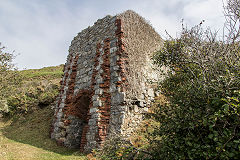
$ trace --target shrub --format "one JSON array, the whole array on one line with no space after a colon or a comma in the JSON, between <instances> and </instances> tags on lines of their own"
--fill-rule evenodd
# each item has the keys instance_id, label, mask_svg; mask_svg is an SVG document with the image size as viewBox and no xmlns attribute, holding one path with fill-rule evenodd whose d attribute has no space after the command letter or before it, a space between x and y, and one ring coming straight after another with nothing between
<instances>
[{"instance_id":1,"label":"shrub","mask_svg":"<svg viewBox=\"0 0 240 160\"><path fill-rule=\"evenodd\" d=\"M94 151L93 152L98 159L109 160L113 160L132 159L149 159L150 157L149 153L133 146L133 144L125 137L115 134L111 133L113 134L109 135L107 139L102 147Z\"/></svg>"},{"instance_id":2,"label":"shrub","mask_svg":"<svg viewBox=\"0 0 240 160\"><path fill-rule=\"evenodd\" d=\"M129 155L133 150L132 146L130 142L125 140L121 137L120 136L112 137L109 136L107 140L105 141L104 145L101 149L96 152L97 157L101 159L104 159L109 160L114 159L119 160L124 158L122 157L131 156L133 155Z\"/></svg>"},{"instance_id":3,"label":"shrub","mask_svg":"<svg viewBox=\"0 0 240 160\"><path fill-rule=\"evenodd\" d=\"M58 85L54 84L53 85L51 81L43 80L46 82L42 84L41 81L33 81L29 83L29 82L22 87L19 88L19 90L18 94L14 94L10 96L7 98L8 106L9 110L8 115L12 116L16 114L24 114L30 112L35 109L39 107L42 108L49 105L54 102L56 97L58 93L59 87Z\"/></svg>"},{"instance_id":4,"label":"shrub","mask_svg":"<svg viewBox=\"0 0 240 160\"><path fill-rule=\"evenodd\" d=\"M227 26L230 30L226 36L228 38L221 41L217 40L217 33L212 32L210 29L204 30L201 23L191 29L183 28L180 38L172 38L164 43L164 47L153 56L154 61L159 67L167 65L170 69L165 80L159 84L161 92L167 99L169 103L159 105L155 112L152 116L156 121L160 122L160 126L156 127L152 135L155 139L151 141L151 148L153 159L240 159L240 105L239 101L240 97L240 53L239 32L234 25L233 21L239 24L240 16L239 18L240 4L239 0L229 0L225 9L227 21Z\"/></svg>"},{"instance_id":5,"label":"shrub","mask_svg":"<svg viewBox=\"0 0 240 160\"><path fill-rule=\"evenodd\" d=\"M13 116L16 114L24 114L39 107L43 107L48 105L54 102L55 98L58 93L59 87L57 84L59 83L62 72L63 65L58 66L54 67L46 67L41 69L18 71L12 63L12 61L15 57L13 53L8 53L4 52L4 47L0 47L0 107L0 114L7 116Z\"/></svg>"},{"instance_id":6,"label":"shrub","mask_svg":"<svg viewBox=\"0 0 240 160\"><path fill-rule=\"evenodd\" d=\"M12 53L8 53L4 51L5 47L1 47L1 42L0 44L0 92L0 114L4 114L3 115L9 114L9 113L11 109L8 105L8 103L7 101L9 97L17 93L18 87L19 86L21 85L22 79L22 78L16 70L15 66L12 63L13 58L14 60L14 54Z\"/></svg>"}]
</instances>

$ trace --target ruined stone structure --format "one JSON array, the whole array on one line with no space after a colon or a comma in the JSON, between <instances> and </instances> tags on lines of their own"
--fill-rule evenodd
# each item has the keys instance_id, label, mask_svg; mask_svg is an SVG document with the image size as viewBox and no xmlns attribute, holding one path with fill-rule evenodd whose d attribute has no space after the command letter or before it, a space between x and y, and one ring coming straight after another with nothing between
<instances>
[{"instance_id":1,"label":"ruined stone structure","mask_svg":"<svg viewBox=\"0 0 240 160\"><path fill-rule=\"evenodd\" d=\"M160 48L162 44L162 39L144 19L133 11L127 11L115 16L107 16L103 19L99 19L93 26L89 27L78 34L73 40L69 49L69 53L64 70L64 75L61 82L60 94L57 99L54 118L51 135L58 143L71 148L79 148L83 151L88 151L102 145L108 134L113 133L122 134L129 137L143 117L142 113L147 112L151 102L154 98L154 91L152 83L159 78L151 62L151 54L156 50Z\"/></svg>"}]
</instances>

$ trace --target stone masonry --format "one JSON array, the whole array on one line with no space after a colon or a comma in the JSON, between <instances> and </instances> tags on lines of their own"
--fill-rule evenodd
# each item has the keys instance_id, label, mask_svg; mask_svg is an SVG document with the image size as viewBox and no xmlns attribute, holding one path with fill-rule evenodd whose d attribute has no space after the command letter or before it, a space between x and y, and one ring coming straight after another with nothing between
<instances>
[{"instance_id":1,"label":"stone masonry","mask_svg":"<svg viewBox=\"0 0 240 160\"><path fill-rule=\"evenodd\" d=\"M156 50L160 48L162 44L162 39L144 19L133 11L128 11L115 16L107 16L99 20L92 26L85 29L74 38L69 49L69 54L64 69L64 75L62 79L60 93L57 99L51 133L51 138L55 139L59 145L63 145L72 148L79 148L83 151L89 151L102 145L106 138L111 133L115 133L130 136L143 118L143 113L148 111L151 102L154 98L154 88L153 83L159 78L159 74L155 71L151 61L151 54Z\"/></svg>"}]
</instances>

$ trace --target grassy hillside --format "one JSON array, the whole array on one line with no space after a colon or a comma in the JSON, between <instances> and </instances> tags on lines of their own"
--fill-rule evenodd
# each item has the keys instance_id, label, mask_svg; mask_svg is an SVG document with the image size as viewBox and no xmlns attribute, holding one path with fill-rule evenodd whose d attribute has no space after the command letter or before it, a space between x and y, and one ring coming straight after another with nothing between
<instances>
[{"instance_id":1,"label":"grassy hillside","mask_svg":"<svg viewBox=\"0 0 240 160\"><path fill-rule=\"evenodd\" d=\"M67 159L75 160L80 160L86 158L77 150L68 149L60 146L57 146L55 142L49 138L49 132L51 121L53 115L53 111L49 106L42 109L35 110L34 112L23 117L23 116L13 120L4 121L0 119L0 154L1 160L69 160Z\"/></svg>"},{"instance_id":2,"label":"grassy hillside","mask_svg":"<svg viewBox=\"0 0 240 160\"><path fill-rule=\"evenodd\" d=\"M50 67L46 67L41 69L32 69L28 70L18 71L17 72L20 78L20 81L18 85L12 86L16 91L14 93L7 97L5 97L7 107L5 107L6 113L4 114L12 116L18 114L23 114L28 113L35 109L39 107L44 107L54 102L55 98L58 94L59 89L60 85L59 83L63 74L63 65L59 65L59 66Z\"/></svg>"},{"instance_id":3,"label":"grassy hillside","mask_svg":"<svg viewBox=\"0 0 240 160\"><path fill-rule=\"evenodd\" d=\"M41 69L35 69L23 70L19 72L26 78L26 80L38 79L42 79L42 80L46 79L50 80L54 79L58 79L61 78L61 77L63 73L63 65L58 65L60 66L45 67Z\"/></svg>"},{"instance_id":4,"label":"grassy hillside","mask_svg":"<svg viewBox=\"0 0 240 160\"><path fill-rule=\"evenodd\" d=\"M7 119L0 118L0 159L3 160L65 160L69 159L73 160L86 159L78 150L74 150L65 148L66 147L57 146L55 142L49 138L49 134L50 126L53 115L53 111L51 108L54 104L55 97L58 93L59 86L59 82L63 73L63 65L53 67L47 67L40 69L35 69L19 71L21 76L23 76L23 80L22 85L17 89L21 92L18 94L11 96L8 100L9 109L11 110L10 114L14 114L11 119L5 120Z\"/></svg>"}]
</instances>

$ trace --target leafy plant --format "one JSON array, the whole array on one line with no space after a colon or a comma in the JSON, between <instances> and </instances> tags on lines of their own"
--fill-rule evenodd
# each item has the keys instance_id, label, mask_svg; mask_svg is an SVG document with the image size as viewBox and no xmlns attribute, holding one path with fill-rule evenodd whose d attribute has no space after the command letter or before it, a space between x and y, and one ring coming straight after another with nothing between
<instances>
[{"instance_id":1,"label":"leafy plant","mask_svg":"<svg viewBox=\"0 0 240 160\"><path fill-rule=\"evenodd\" d=\"M210 29L204 30L202 27L202 23L188 30L184 25L180 38L171 38L165 42L164 47L154 55L153 60L159 67L164 66L169 66L169 71L165 80L159 83L160 90L169 103L159 104L152 117L161 124L155 128L151 136L154 138L151 142L150 150L152 151L153 159L240 159L240 118L239 113L240 109L239 105L240 75L240 53L239 32L240 28L235 26L239 23L240 0L229 0L225 9L227 24L228 33L223 40L217 40L217 33L212 32Z\"/></svg>"},{"instance_id":2,"label":"leafy plant","mask_svg":"<svg viewBox=\"0 0 240 160\"><path fill-rule=\"evenodd\" d=\"M63 65L58 66L54 67L46 67L42 69L28 70L18 71L12 63L12 61L15 57L13 53L8 53L4 52L4 46L0 50L0 110L0 114L3 114L5 116L13 116L16 114L25 114L37 108L35 107L44 107L54 102L56 95L58 94L60 77L62 76Z\"/></svg>"},{"instance_id":3,"label":"leafy plant","mask_svg":"<svg viewBox=\"0 0 240 160\"><path fill-rule=\"evenodd\" d=\"M14 58L15 57L13 53L8 53L4 51L5 47L1 47L1 42L0 44L0 102L1 100L0 107L0 113L6 114L9 113L10 109L8 105L7 104L7 99L12 95L17 93L17 86L20 86L22 81L22 78L16 70L15 66L11 63Z\"/></svg>"},{"instance_id":4,"label":"leafy plant","mask_svg":"<svg viewBox=\"0 0 240 160\"><path fill-rule=\"evenodd\" d=\"M125 137L115 134L112 133L112 135L109 135L107 140L105 141L103 146L102 147L98 149L93 151L93 153L98 159L109 160L113 160L132 159L149 159L150 156L148 152L144 151L133 146L131 142Z\"/></svg>"}]
</instances>

